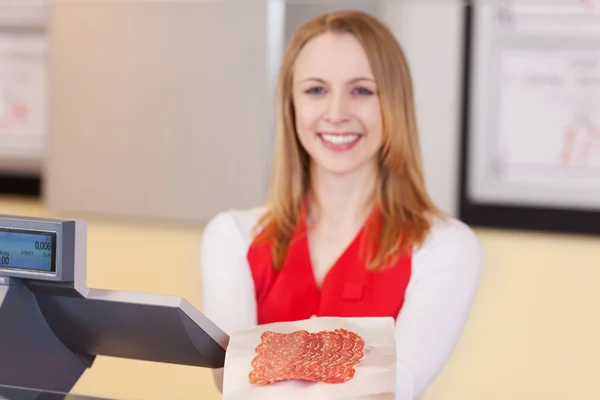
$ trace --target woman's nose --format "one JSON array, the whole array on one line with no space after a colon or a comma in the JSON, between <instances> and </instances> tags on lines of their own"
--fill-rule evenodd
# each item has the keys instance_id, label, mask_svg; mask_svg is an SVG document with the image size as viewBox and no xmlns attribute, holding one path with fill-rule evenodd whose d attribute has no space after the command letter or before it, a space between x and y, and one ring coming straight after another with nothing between
<instances>
[{"instance_id":1,"label":"woman's nose","mask_svg":"<svg viewBox=\"0 0 600 400\"><path fill-rule=\"evenodd\" d=\"M327 121L333 123L337 123L342 122L348 119L347 101L343 96L339 95L331 95L329 100L327 104L327 108L324 116Z\"/></svg>"}]
</instances>

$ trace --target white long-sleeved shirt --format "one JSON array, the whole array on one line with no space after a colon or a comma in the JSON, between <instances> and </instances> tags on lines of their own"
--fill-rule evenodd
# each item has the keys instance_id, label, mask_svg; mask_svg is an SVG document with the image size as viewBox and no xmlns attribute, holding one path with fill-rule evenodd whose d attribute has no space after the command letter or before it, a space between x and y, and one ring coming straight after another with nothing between
<instances>
[{"instance_id":1,"label":"white long-sleeved shirt","mask_svg":"<svg viewBox=\"0 0 600 400\"><path fill-rule=\"evenodd\" d=\"M413 251L411 276L406 290L404 303L397 318L394 332L397 350L397 400L410 400L419 399L448 360L462 332L475 297L482 269L482 251L476 236L470 228L456 219L449 218L445 220L436 220L424 244ZM251 231L262 212L262 207L246 210L232 210L219 213L206 226L202 236L200 261L201 265L203 297L203 313L228 334L254 327L257 323L257 310L253 280L246 256L252 240Z\"/></svg>"}]
</instances>

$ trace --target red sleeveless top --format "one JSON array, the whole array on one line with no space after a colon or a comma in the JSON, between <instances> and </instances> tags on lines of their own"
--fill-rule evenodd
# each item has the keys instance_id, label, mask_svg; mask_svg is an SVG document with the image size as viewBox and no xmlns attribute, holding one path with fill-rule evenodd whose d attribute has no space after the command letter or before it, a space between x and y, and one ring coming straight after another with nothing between
<instances>
[{"instance_id":1,"label":"red sleeveless top","mask_svg":"<svg viewBox=\"0 0 600 400\"><path fill-rule=\"evenodd\" d=\"M349 317L380 317L387 316L396 318L402 306L411 271L412 254L407 254L399 258L396 264L381 271L368 271L359 254L363 240L367 237L368 231L363 227L352 242L336 261L325 277L320 289L316 282L312 268L306 231L306 213L302 212L282 268L278 271L273 267L270 244L255 240L248 249L247 257L255 286L255 293L257 305L257 321L259 325L269 323L301 320L316 316Z\"/></svg>"}]
</instances>

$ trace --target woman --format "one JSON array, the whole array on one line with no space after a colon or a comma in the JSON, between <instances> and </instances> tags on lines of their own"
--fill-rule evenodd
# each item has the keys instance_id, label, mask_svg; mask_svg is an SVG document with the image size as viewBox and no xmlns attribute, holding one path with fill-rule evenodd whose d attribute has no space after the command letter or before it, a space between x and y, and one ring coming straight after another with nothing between
<instances>
[{"instance_id":1,"label":"woman","mask_svg":"<svg viewBox=\"0 0 600 400\"><path fill-rule=\"evenodd\" d=\"M205 314L228 333L271 322L300 320L316 316L362 317L371 316L394 316L398 359L397 382L399 399L419 398L449 358L467 319L479 280L482 260L479 244L473 232L461 222L445 216L433 204L426 191L420 157L411 79L403 52L390 31L374 17L358 12L338 12L314 18L300 28L287 48L280 73L278 97L278 128L269 201L265 207L222 212L208 223L203 234L201 257Z\"/></svg>"}]
</instances>

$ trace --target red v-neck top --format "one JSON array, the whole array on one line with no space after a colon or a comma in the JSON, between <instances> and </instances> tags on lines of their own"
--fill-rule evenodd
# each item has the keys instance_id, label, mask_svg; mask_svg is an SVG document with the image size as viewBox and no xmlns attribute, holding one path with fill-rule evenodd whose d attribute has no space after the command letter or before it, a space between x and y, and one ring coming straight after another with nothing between
<instances>
[{"instance_id":1,"label":"red v-neck top","mask_svg":"<svg viewBox=\"0 0 600 400\"><path fill-rule=\"evenodd\" d=\"M412 253L399 258L396 264L378 272L368 271L360 256L361 245L368 232L364 227L332 266L325 277L320 289L316 282L313 271L306 232L306 219L303 211L282 267L278 272L273 266L270 244L255 240L248 249L247 258L254 282L257 307L257 324L261 324L308 319L313 316L356 317L369 317L382 316L397 317L403 304L406 288L409 282L411 271Z\"/></svg>"}]
</instances>

